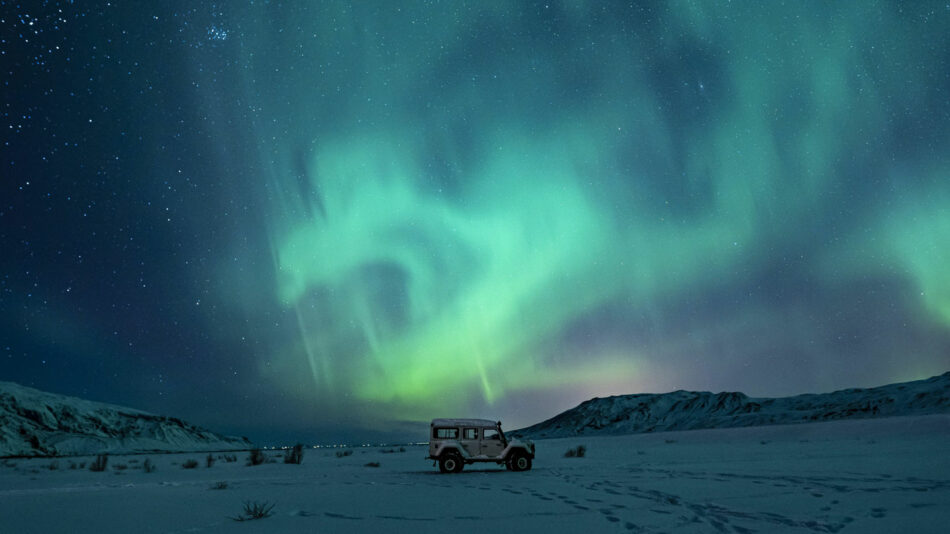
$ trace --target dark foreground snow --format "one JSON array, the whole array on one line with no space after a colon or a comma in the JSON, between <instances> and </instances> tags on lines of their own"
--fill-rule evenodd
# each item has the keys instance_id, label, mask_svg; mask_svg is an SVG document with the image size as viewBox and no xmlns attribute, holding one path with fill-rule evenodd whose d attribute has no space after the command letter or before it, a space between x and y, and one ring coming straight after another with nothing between
<instances>
[{"instance_id":1,"label":"dark foreground snow","mask_svg":"<svg viewBox=\"0 0 950 534\"><path fill-rule=\"evenodd\" d=\"M105 533L310 532L545 532L855 532L943 532L950 521L950 415L932 415L778 426L546 440L537 441L538 455L532 471L517 474L492 467L468 467L459 475L442 475L425 459L423 447L408 447L406 452L383 453L379 448L355 449L351 456L337 457L334 450L307 449L302 466L277 463L245 467L246 453L238 453L238 461L205 467L204 453L148 456L158 467L152 474L139 468L146 456L111 456L107 473L69 469L69 462L89 459L58 459L57 469L49 470L50 459L0 461L0 525L3 532L30 533L89 532ZM244 500L275 504L271 518L238 523L229 518L241 514ZM565 450L585 444L586 458L564 458ZM180 467L189 458L200 462L194 470ZM210 489L221 481L226 489ZM129 466L116 472L116 464Z\"/></svg>"}]
</instances>

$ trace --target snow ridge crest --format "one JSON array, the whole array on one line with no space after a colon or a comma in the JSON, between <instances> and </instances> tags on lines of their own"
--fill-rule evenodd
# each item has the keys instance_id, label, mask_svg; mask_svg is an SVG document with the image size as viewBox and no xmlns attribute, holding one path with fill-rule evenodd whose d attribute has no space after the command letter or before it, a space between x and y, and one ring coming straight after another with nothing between
<instances>
[{"instance_id":1,"label":"snow ridge crest","mask_svg":"<svg viewBox=\"0 0 950 534\"><path fill-rule=\"evenodd\" d=\"M751 398L741 392L698 392L681 390L662 394L634 394L591 399L550 419L517 431L513 434L536 439L596 435L613 435L668 431L802 423L845 419L950 413L950 372L927 379L864 389L853 388L822 394L808 394L778 398Z\"/></svg>"},{"instance_id":2,"label":"snow ridge crest","mask_svg":"<svg viewBox=\"0 0 950 534\"><path fill-rule=\"evenodd\" d=\"M113 453L231 450L249 449L252 445L246 438L219 435L176 418L156 415L135 409L85 400L41 391L10 382L0 382L0 456L52 456Z\"/></svg>"}]
</instances>

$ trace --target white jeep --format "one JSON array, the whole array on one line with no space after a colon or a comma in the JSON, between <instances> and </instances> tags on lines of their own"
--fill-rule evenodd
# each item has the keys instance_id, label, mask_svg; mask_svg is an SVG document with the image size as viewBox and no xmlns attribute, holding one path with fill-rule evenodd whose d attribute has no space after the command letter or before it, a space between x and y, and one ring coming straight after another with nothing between
<instances>
[{"instance_id":1,"label":"white jeep","mask_svg":"<svg viewBox=\"0 0 950 534\"><path fill-rule=\"evenodd\" d=\"M501 428L501 423L483 419L433 419L430 426L429 452L428 459L436 460L442 473L460 473L465 465L479 462L492 462L505 465L507 469L514 471L523 471L531 469L533 459L535 455L535 446L530 440L522 441L517 439L507 440Z\"/></svg>"}]
</instances>

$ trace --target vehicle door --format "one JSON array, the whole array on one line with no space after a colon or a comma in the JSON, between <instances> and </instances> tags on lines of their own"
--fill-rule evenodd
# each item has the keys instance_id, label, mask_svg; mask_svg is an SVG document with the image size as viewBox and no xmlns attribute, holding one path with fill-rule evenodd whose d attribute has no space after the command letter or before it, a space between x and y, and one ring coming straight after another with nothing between
<instances>
[{"instance_id":1,"label":"vehicle door","mask_svg":"<svg viewBox=\"0 0 950 534\"><path fill-rule=\"evenodd\" d=\"M462 448L471 456L478 456L480 452L479 429L468 427L462 428L462 435L459 441Z\"/></svg>"},{"instance_id":2,"label":"vehicle door","mask_svg":"<svg viewBox=\"0 0 950 534\"><path fill-rule=\"evenodd\" d=\"M504 448L504 444L498 431L494 428L482 428L481 454L490 457L494 458L499 456Z\"/></svg>"}]
</instances>

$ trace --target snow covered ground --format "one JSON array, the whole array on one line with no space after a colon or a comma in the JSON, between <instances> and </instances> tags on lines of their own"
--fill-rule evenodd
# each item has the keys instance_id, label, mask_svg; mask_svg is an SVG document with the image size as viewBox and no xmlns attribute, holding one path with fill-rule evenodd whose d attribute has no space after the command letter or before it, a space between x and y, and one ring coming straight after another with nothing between
<instances>
[{"instance_id":1,"label":"snow covered ground","mask_svg":"<svg viewBox=\"0 0 950 534\"><path fill-rule=\"evenodd\" d=\"M380 448L356 448L351 456L338 457L332 449L306 449L303 465L276 463L246 467L247 453L237 453L238 462L219 460L208 469L204 453L111 457L106 473L70 468L70 463L89 462L90 458L0 460L0 533L329 532L761 532L947 532L950 513L950 414L779 426L688 431L623 436L569 438L538 441L534 470L518 474L491 466L467 466L464 473L443 475L424 458L424 447L406 447L406 452L384 453ZM274 504L272 517L238 523L229 518L241 514L244 500ZM585 458L564 458L565 450L581 444L588 449ZM140 466L147 457L158 466L153 473L144 473ZM181 464L190 459L198 460L198 468L184 469Z\"/></svg>"}]
</instances>

